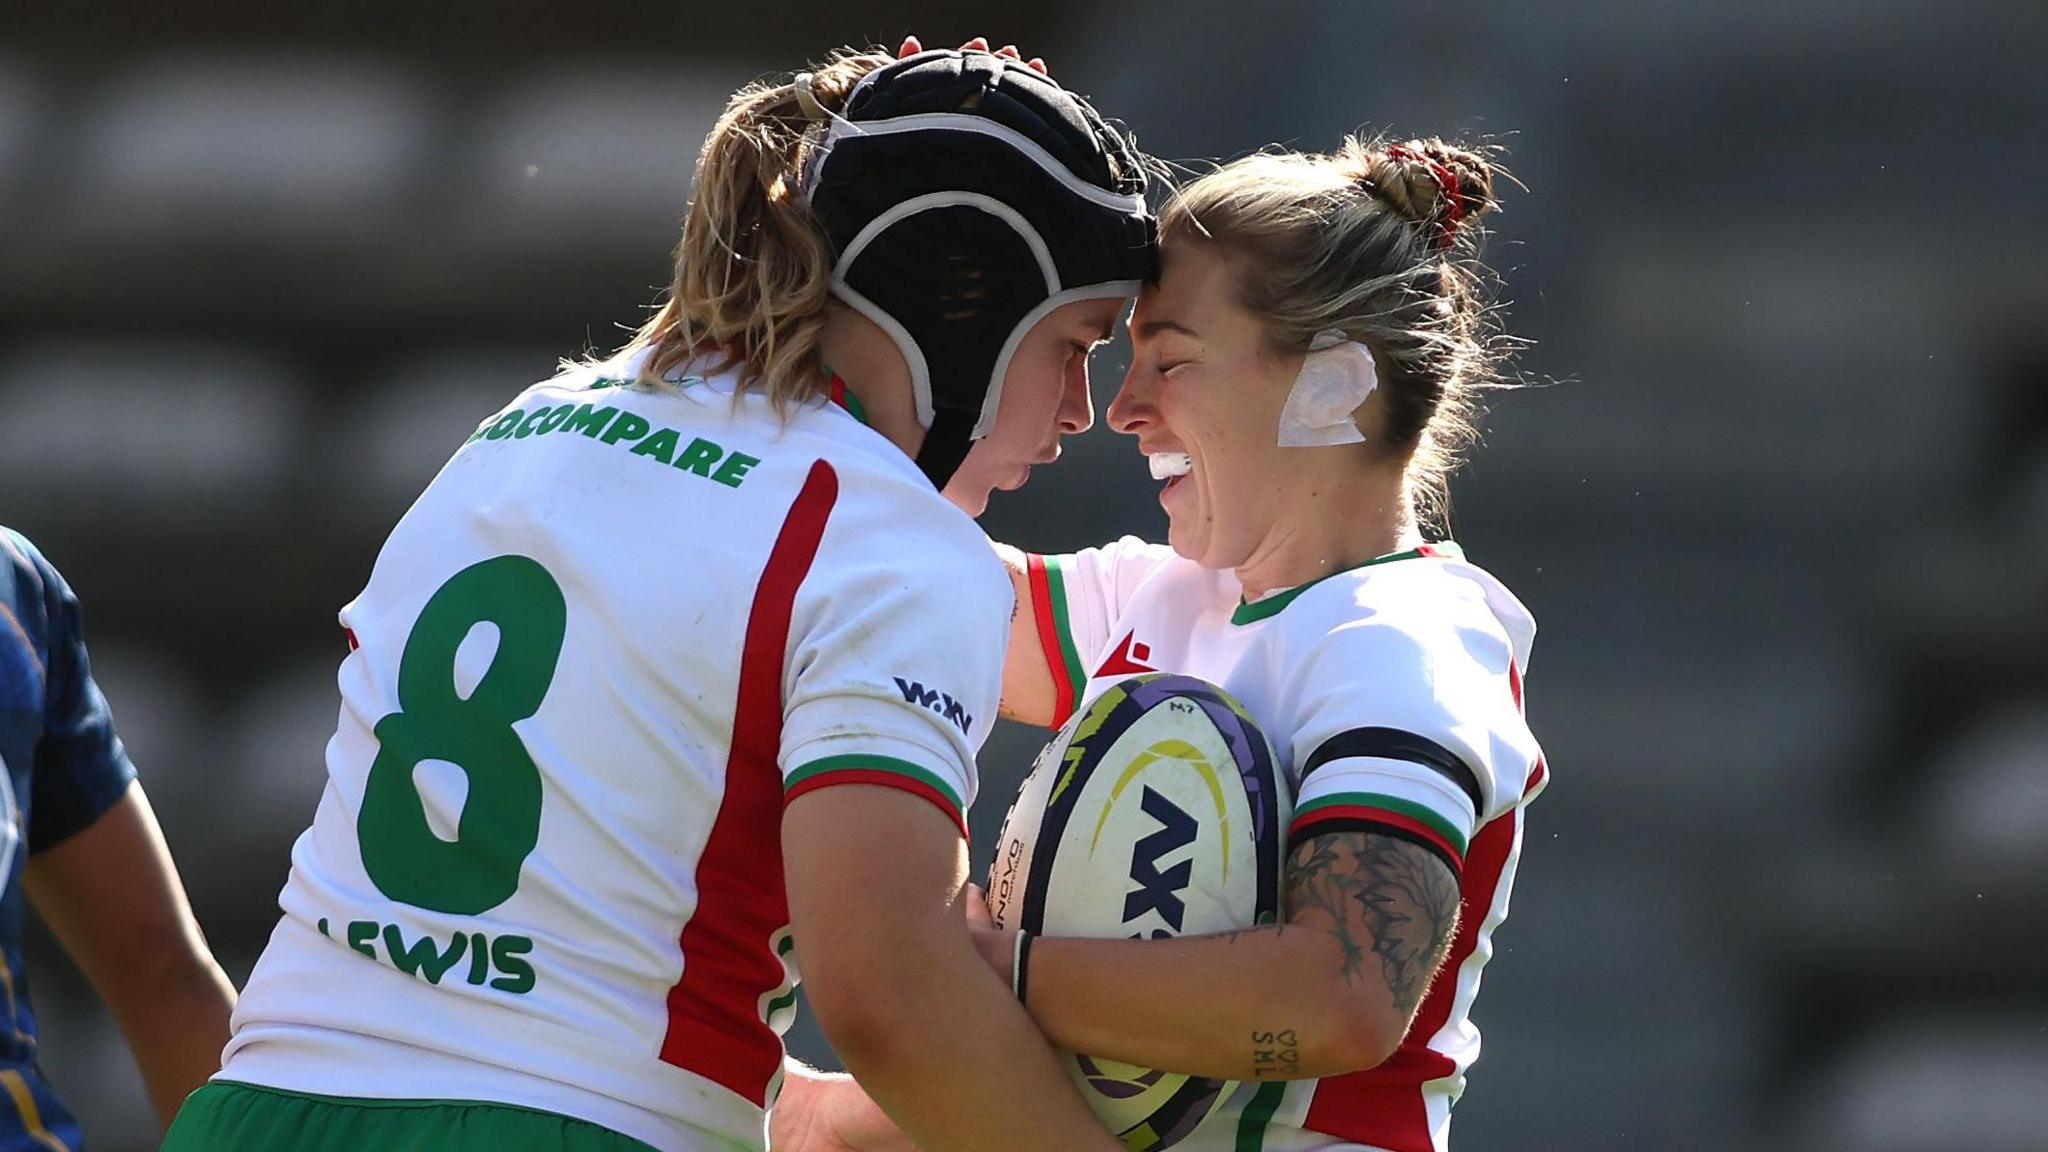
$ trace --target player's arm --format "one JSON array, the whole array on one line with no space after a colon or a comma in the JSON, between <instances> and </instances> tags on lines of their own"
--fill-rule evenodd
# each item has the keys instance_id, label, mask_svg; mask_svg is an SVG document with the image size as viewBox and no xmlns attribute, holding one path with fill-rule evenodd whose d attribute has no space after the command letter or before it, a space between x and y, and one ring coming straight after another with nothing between
<instances>
[{"instance_id":1,"label":"player's arm","mask_svg":"<svg viewBox=\"0 0 2048 1152\"><path fill-rule=\"evenodd\" d=\"M49 634L44 712L31 771L24 884L31 901L101 996L130 1044L159 1117L168 1123L184 1098L217 1070L228 1035L234 992L205 945L155 818L118 740L104 696L93 681L77 598L56 570L17 535L0 542L37 569Z\"/></svg>"},{"instance_id":2,"label":"player's arm","mask_svg":"<svg viewBox=\"0 0 2048 1152\"><path fill-rule=\"evenodd\" d=\"M1048 728L1055 720L1056 696L1055 671L1041 638L1034 610L1026 554L1014 547L991 541L1009 575L1014 596L1005 661L999 714L1006 719Z\"/></svg>"},{"instance_id":3,"label":"player's arm","mask_svg":"<svg viewBox=\"0 0 2048 1152\"><path fill-rule=\"evenodd\" d=\"M1437 854L1405 839L1370 831L1343 830L1307 837L1292 852L1285 875L1285 923L1212 936L1164 940L1033 939L1029 953L1026 992L1030 1014L1053 1043L1097 1056L1183 1073L1244 1080L1324 1077L1376 1066L1396 1050L1443 961L1458 922L1461 888L1451 866ZM990 968L1007 972L1014 933L983 929L976 933Z\"/></svg>"},{"instance_id":4,"label":"player's arm","mask_svg":"<svg viewBox=\"0 0 2048 1152\"><path fill-rule=\"evenodd\" d=\"M134 1053L159 1119L167 1125L186 1096L218 1070L235 998L233 989L207 947L153 813L139 784L131 784L125 794L88 826L29 858L24 875L26 889L35 907L107 1005Z\"/></svg>"},{"instance_id":5,"label":"player's arm","mask_svg":"<svg viewBox=\"0 0 2048 1152\"><path fill-rule=\"evenodd\" d=\"M1049 1148L1117 1152L1122 1148L1091 1115L1026 1014L976 954L962 906L968 856L959 829L935 804L906 790L859 784L844 784L797 795L785 809L782 837L789 907L811 1004L827 1037L866 1090L925 1152Z\"/></svg>"}]
</instances>

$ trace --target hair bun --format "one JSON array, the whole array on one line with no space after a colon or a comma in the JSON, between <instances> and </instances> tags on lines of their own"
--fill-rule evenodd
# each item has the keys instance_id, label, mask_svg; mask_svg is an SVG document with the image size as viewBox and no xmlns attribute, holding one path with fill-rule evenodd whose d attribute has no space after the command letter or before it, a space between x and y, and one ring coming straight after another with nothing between
<instances>
[{"instance_id":1,"label":"hair bun","mask_svg":"<svg viewBox=\"0 0 2048 1152\"><path fill-rule=\"evenodd\" d=\"M1431 137L1363 152L1365 182L1403 217L1418 226L1431 228L1435 247L1448 248L1455 244L1464 226L1496 209L1492 166L1481 153Z\"/></svg>"}]
</instances>

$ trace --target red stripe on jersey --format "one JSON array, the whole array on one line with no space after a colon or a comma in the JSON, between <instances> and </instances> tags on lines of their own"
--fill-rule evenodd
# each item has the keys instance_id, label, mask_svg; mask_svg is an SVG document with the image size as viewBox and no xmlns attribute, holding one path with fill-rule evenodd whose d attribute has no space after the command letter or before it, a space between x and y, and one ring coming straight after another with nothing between
<instances>
[{"instance_id":1,"label":"red stripe on jersey","mask_svg":"<svg viewBox=\"0 0 2048 1152\"><path fill-rule=\"evenodd\" d=\"M1524 797L1531 797L1543 787L1547 773L1547 767L1540 751L1537 760L1525 780L1524 789ZM1523 698L1523 681L1518 667L1511 661L1509 669L1509 677L1510 687L1518 712L1524 711Z\"/></svg>"},{"instance_id":2,"label":"red stripe on jersey","mask_svg":"<svg viewBox=\"0 0 2048 1152\"><path fill-rule=\"evenodd\" d=\"M1040 640L1054 686L1055 700L1051 726L1056 728L1064 724L1075 709L1075 687L1070 679L1059 634L1044 556L1028 552L1026 559L1030 593Z\"/></svg>"},{"instance_id":3,"label":"red stripe on jersey","mask_svg":"<svg viewBox=\"0 0 2048 1152\"><path fill-rule=\"evenodd\" d=\"M1457 1065L1448 1057L1430 1049L1428 1043L1449 1019L1458 988L1460 969L1476 948L1482 923L1489 916L1501 876L1514 844L1519 806L1485 825L1474 838L1467 855L1458 931L1443 967L1394 1056L1374 1069L1325 1079L1318 1084L1303 1126L1308 1130L1395 1152L1432 1152L1424 1083L1454 1074Z\"/></svg>"},{"instance_id":4,"label":"red stripe on jersey","mask_svg":"<svg viewBox=\"0 0 2048 1152\"><path fill-rule=\"evenodd\" d=\"M1421 820L1384 809L1360 805L1339 804L1317 808L1299 817L1292 823L1288 838L1291 842L1298 836L1316 834L1317 827L1325 823L1363 821L1398 829L1420 838L1437 847L1452 864L1454 873L1462 874L1463 853L1439 831Z\"/></svg>"},{"instance_id":5,"label":"red stripe on jersey","mask_svg":"<svg viewBox=\"0 0 2048 1152\"><path fill-rule=\"evenodd\" d=\"M802 781L788 789L783 800L784 807L799 796L826 787L848 784L876 785L898 789L926 799L943 811L964 837L968 834L965 816L944 793L926 782L904 774L885 770L852 768L829 771Z\"/></svg>"},{"instance_id":6,"label":"red stripe on jersey","mask_svg":"<svg viewBox=\"0 0 2048 1152\"><path fill-rule=\"evenodd\" d=\"M783 791L778 760L782 733L784 665L795 596L813 562L839 489L835 471L823 460L812 467L779 532L758 585L747 622L723 798L697 869L698 908L679 935L685 970L667 996L669 1020L660 1059L712 1080L760 1106L784 1056L781 1040L761 1018L759 997L783 984L786 972L773 950L771 936L788 923L779 830Z\"/></svg>"}]
</instances>

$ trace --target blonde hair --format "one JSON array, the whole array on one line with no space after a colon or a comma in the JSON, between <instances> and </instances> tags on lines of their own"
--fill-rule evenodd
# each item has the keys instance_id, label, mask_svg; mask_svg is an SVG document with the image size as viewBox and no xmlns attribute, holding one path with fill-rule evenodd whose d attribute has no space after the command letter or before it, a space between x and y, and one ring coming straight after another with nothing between
<instances>
[{"instance_id":1,"label":"blonde hair","mask_svg":"<svg viewBox=\"0 0 2048 1152\"><path fill-rule=\"evenodd\" d=\"M650 386L682 364L706 355L717 356L709 371L739 370L739 389L764 392L779 413L823 391L818 352L832 267L830 246L802 200L802 174L829 121L862 78L894 61L884 51L843 49L786 83L750 83L731 98L703 144L675 261L675 275L663 307L639 329L627 348L650 348L639 379Z\"/></svg>"},{"instance_id":2,"label":"blonde hair","mask_svg":"<svg viewBox=\"0 0 2048 1152\"><path fill-rule=\"evenodd\" d=\"M1182 187L1161 214L1160 237L1216 245L1231 260L1242 304L1263 321L1274 354L1300 354L1320 332L1335 328L1372 349L1387 409L1381 446L1402 459L1406 481L1423 522L1440 529L1448 512L1448 477L1477 437L1478 392L1500 384L1499 367L1513 342L1496 332L1495 313L1482 291L1493 278L1477 260L1478 220L1495 209L1492 163L1479 151L1433 138L1398 144L1349 136L1332 154L1268 152L1241 158Z\"/></svg>"}]
</instances>

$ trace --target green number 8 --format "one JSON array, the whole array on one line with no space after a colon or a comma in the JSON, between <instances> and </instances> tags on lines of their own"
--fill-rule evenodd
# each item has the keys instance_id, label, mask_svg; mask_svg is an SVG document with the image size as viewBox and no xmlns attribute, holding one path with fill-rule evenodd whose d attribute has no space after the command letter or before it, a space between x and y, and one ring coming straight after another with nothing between
<instances>
[{"instance_id":1,"label":"green number 8","mask_svg":"<svg viewBox=\"0 0 2048 1152\"><path fill-rule=\"evenodd\" d=\"M396 684L400 707L374 726L380 748L369 773L357 827L363 861L371 881L389 899L438 912L472 915L493 909L515 893L523 863L537 844L542 798L540 773L512 724L536 713L554 676L566 630L566 605L560 587L539 562L511 554L476 563L453 576L429 598L404 645ZM454 841L442 840L430 827L413 771L428 759L449 762L461 769L469 782ZM465 698L455 683L457 650L477 623L495 624L500 639L488 669Z\"/></svg>"}]
</instances>

